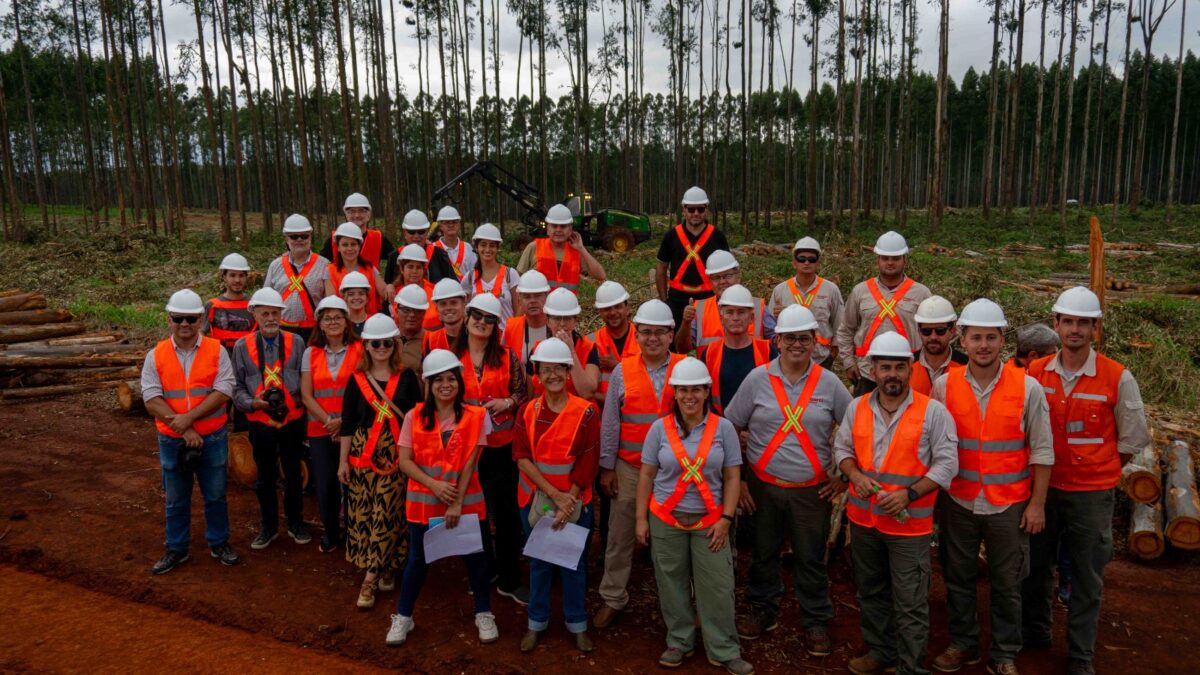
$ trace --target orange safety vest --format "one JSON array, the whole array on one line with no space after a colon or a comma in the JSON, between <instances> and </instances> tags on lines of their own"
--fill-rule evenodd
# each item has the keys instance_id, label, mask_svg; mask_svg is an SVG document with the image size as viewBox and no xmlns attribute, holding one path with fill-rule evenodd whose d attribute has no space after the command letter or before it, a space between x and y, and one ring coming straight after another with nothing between
<instances>
[{"instance_id":1,"label":"orange safety vest","mask_svg":"<svg viewBox=\"0 0 1200 675\"><path fill-rule=\"evenodd\" d=\"M711 343L723 340L724 331L721 321L718 300L715 296L692 302L696 309L696 320L700 321L699 340L695 346L698 359L703 357L704 349ZM755 307L752 321L746 332L752 336L762 338L764 302L761 298L755 298Z\"/></svg>"},{"instance_id":2,"label":"orange safety vest","mask_svg":"<svg viewBox=\"0 0 1200 675\"><path fill-rule=\"evenodd\" d=\"M427 330L423 333L422 340L422 354L426 355L435 349L443 349L450 350L449 342L444 327L432 331Z\"/></svg>"},{"instance_id":3,"label":"orange safety vest","mask_svg":"<svg viewBox=\"0 0 1200 675\"><path fill-rule=\"evenodd\" d=\"M694 460L689 460L677 427L674 415L668 415L663 418L664 432L675 458L684 470L677 482L674 490L665 503L660 503L652 493L648 509L661 521L673 527L688 530L708 529L722 518L723 506L716 502L702 472L712 446L720 419L714 412L709 412L706 419L706 428L697 449L697 454ZM685 526L676 519L672 512L685 495L689 484L694 484L703 500L706 511L704 516L698 521L689 526Z\"/></svg>"},{"instance_id":4,"label":"orange safety vest","mask_svg":"<svg viewBox=\"0 0 1200 675\"><path fill-rule=\"evenodd\" d=\"M502 297L507 277L508 268L504 265L500 265L492 285L490 292L498 299ZM475 278L474 283L474 295L481 295L485 292L483 286L483 281L480 268L477 266L473 273Z\"/></svg>"},{"instance_id":5,"label":"orange safety vest","mask_svg":"<svg viewBox=\"0 0 1200 675\"><path fill-rule=\"evenodd\" d=\"M310 353L310 367L313 397L321 408L331 416L341 416L345 386L355 370L363 352L363 343L361 341L348 344L346 352L336 377L332 375L329 367L326 349L322 347L313 347ZM307 424L307 436L312 437L325 437L329 435L323 424L309 412Z\"/></svg>"},{"instance_id":6,"label":"orange safety vest","mask_svg":"<svg viewBox=\"0 0 1200 675\"><path fill-rule=\"evenodd\" d=\"M420 470L435 480L452 483L463 493L461 514L476 514L482 521L486 515L485 500L478 477L478 466L474 467L465 489L458 484L468 463L477 458L477 449L480 444L486 411L478 406L466 405L447 443L443 443L440 426L436 421L433 430L424 430L420 414L424 404L419 402L412 411L412 446L413 460ZM407 482L405 516L408 522L427 524L431 518L444 516L447 506L432 491L416 480L409 478Z\"/></svg>"},{"instance_id":7,"label":"orange safety vest","mask_svg":"<svg viewBox=\"0 0 1200 675\"><path fill-rule=\"evenodd\" d=\"M796 283L795 277L790 277L787 281L789 291L793 297L795 303L810 309L818 294L825 280L823 277L817 276L815 284L812 289L808 294L802 293ZM815 339L817 343L823 346L828 346L832 343L830 339L821 335L815 331Z\"/></svg>"},{"instance_id":8,"label":"orange safety vest","mask_svg":"<svg viewBox=\"0 0 1200 675\"><path fill-rule=\"evenodd\" d=\"M912 402L901 417L882 465L876 468L874 461L874 416L869 404L869 394L859 398L852 433L857 461L862 472L880 484L883 491L905 490L918 482L927 473L928 467L919 460L919 445L929 398L914 391ZM882 533L903 536L922 536L932 533L934 506L938 491L935 489L907 506L908 518L901 522L885 513L881 507L871 501L875 498L860 499L851 488L845 509L850 520L860 526L873 528Z\"/></svg>"},{"instance_id":9,"label":"orange safety vest","mask_svg":"<svg viewBox=\"0 0 1200 675\"><path fill-rule=\"evenodd\" d=\"M957 427L959 470L950 487L951 496L972 502L982 490L990 503L1001 506L1022 502L1030 497L1032 484L1029 463L1029 447L1021 427L1024 408L1024 372L1004 364L1000 369L997 381L990 396L986 414L981 414L977 400L971 386L967 381L965 368L953 369L947 376L945 401Z\"/></svg>"},{"instance_id":10,"label":"orange safety vest","mask_svg":"<svg viewBox=\"0 0 1200 675\"><path fill-rule=\"evenodd\" d=\"M440 317L437 311L436 303L433 301L432 297L435 284L424 278L422 283L427 296L429 306L423 319L423 328L428 331L441 327L441 322Z\"/></svg>"},{"instance_id":11,"label":"orange safety vest","mask_svg":"<svg viewBox=\"0 0 1200 675\"><path fill-rule=\"evenodd\" d=\"M871 343L885 319L889 319L900 336L909 339L903 322L896 311L896 307L906 294L913 286L915 282L912 278L907 278L896 288L890 299L885 300L882 296L876 278L872 277L866 281L866 285L873 299L880 308L863 339L862 344L856 348L856 356L865 357Z\"/></svg>"},{"instance_id":12,"label":"orange safety vest","mask_svg":"<svg viewBox=\"0 0 1200 675\"><path fill-rule=\"evenodd\" d=\"M249 300L245 298L238 300L229 300L219 296L211 299L208 314L209 337L218 340L224 347L231 348L238 339L253 332L253 328L245 331L225 329L216 325L215 318L217 310L233 311L240 310L248 310Z\"/></svg>"},{"instance_id":13,"label":"orange safety vest","mask_svg":"<svg viewBox=\"0 0 1200 675\"><path fill-rule=\"evenodd\" d=\"M581 273L581 255L576 249L569 245L564 245L564 252L561 264L556 259L552 242L547 238L539 238L535 242L536 269L546 276L552 290L563 287L573 292L577 292Z\"/></svg>"},{"instance_id":14,"label":"orange safety vest","mask_svg":"<svg viewBox=\"0 0 1200 675\"><path fill-rule=\"evenodd\" d=\"M670 413L674 390L669 383L670 376L675 366L685 356L670 352L665 380L661 396L655 398L653 384L641 355L623 359L621 365L623 373L624 401L620 411L620 423L618 457L633 467L640 469L643 443L650 427L655 420Z\"/></svg>"},{"instance_id":15,"label":"orange safety vest","mask_svg":"<svg viewBox=\"0 0 1200 675\"><path fill-rule=\"evenodd\" d=\"M711 402L715 410L719 413L724 413L721 403L720 386L719 382L725 344L723 340L710 346L704 352L703 358L712 379ZM755 366L762 366L770 360L770 351L771 343L766 340L754 338L752 343Z\"/></svg>"},{"instance_id":16,"label":"orange safety vest","mask_svg":"<svg viewBox=\"0 0 1200 675\"><path fill-rule=\"evenodd\" d=\"M534 465L550 484L562 492L569 492L571 487L570 475L576 461L572 453L576 437L583 426L584 416L593 403L574 395L569 395L565 406L540 438L535 438L535 428L541 409L545 404L544 396L535 399L531 405L526 405L522 413ZM525 508L530 502L537 487L525 472L521 470L518 485L518 505ZM592 489L589 485L580 494L581 504L586 505L592 501Z\"/></svg>"},{"instance_id":17,"label":"orange safety vest","mask_svg":"<svg viewBox=\"0 0 1200 675\"><path fill-rule=\"evenodd\" d=\"M686 293L703 293L712 291L712 285L707 274L700 252L714 232L714 225L708 224L692 246L688 244L689 239L685 227L681 224L677 224L674 231L686 254L684 259L680 264L675 275L669 282L670 288ZM696 286L690 286L683 283L683 277L690 266L696 267L702 282Z\"/></svg>"},{"instance_id":18,"label":"orange safety vest","mask_svg":"<svg viewBox=\"0 0 1200 675\"><path fill-rule=\"evenodd\" d=\"M757 477L766 482L783 488L796 488L813 486L827 479L827 475L818 457L807 431L802 424L802 418L804 411L808 406L824 372L822 367L813 362L805 385L794 404L789 405L787 393L780 377L767 373L778 406L784 415L784 423L778 428L757 460L751 467ZM800 483L785 480L775 476L770 467L772 460L789 434L793 434L800 445L805 458L813 470L813 479Z\"/></svg>"},{"instance_id":19,"label":"orange safety vest","mask_svg":"<svg viewBox=\"0 0 1200 675\"><path fill-rule=\"evenodd\" d=\"M360 259L364 260L369 263L372 267L378 268L380 265L380 261L382 249L383 237L381 231L367 229L364 234L364 239L361 244L359 255ZM338 254L338 252L336 232L331 234L331 252L335 258Z\"/></svg>"},{"instance_id":20,"label":"orange safety vest","mask_svg":"<svg viewBox=\"0 0 1200 675\"><path fill-rule=\"evenodd\" d=\"M186 374L175 352L173 341L169 338L158 343L154 351L155 368L161 384L163 401L177 414L185 413L200 405L213 389L219 367L220 352L224 349L216 339L200 336L191 368ZM216 432L227 424L226 406L222 405L207 416L194 422L193 429L202 436ZM182 437L163 421L156 419L155 424L159 433L174 438Z\"/></svg>"},{"instance_id":21,"label":"orange safety vest","mask_svg":"<svg viewBox=\"0 0 1200 675\"><path fill-rule=\"evenodd\" d=\"M640 355L640 348L633 334L633 328L630 324L622 350L618 351L615 343L606 325L587 337L595 343L601 357L612 356L619 360L633 356ZM612 369L606 369L601 365L597 392L601 399L605 397L608 390Z\"/></svg>"},{"instance_id":22,"label":"orange safety vest","mask_svg":"<svg viewBox=\"0 0 1200 675\"><path fill-rule=\"evenodd\" d=\"M510 368L511 353L506 349L500 367L484 366L482 381L477 377L475 365L468 349L460 357L464 382L464 399L469 405L480 406L490 400L500 398L507 398L511 396ZM511 443L516 410L504 412L500 422L493 418L492 433L487 436L485 444L489 447L498 447Z\"/></svg>"},{"instance_id":23,"label":"orange safety vest","mask_svg":"<svg viewBox=\"0 0 1200 675\"><path fill-rule=\"evenodd\" d=\"M310 253L309 259L299 271L295 270L290 255L286 253L281 256L281 267L288 279L288 286L283 292L281 297L285 305L290 297L296 293L300 294L300 302L306 318L297 323L281 321L282 325L291 328L311 328L316 326L314 309L310 295L304 285L304 280L315 265L320 256Z\"/></svg>"},{"instance_id":24,"label":"orange safety vest","mask_svg":"<svg viewBox=\"0 0 1200 675\"><path fill-rule=\"evenodd\" d=\"M374 284L374 274L376 270L374 267L365 267L360 264L357 271L363 274L371 285L368 294L366 313L368 317L380 312L381 304L379 296ZM327 265L328 274L337 296L341 298L341 282L349 272L346 268L338 269L337 263L331 263Z\"/></svg>"},{"instance_id":25,"label":"orange safety vest","mask_svg":"<svg viewBox=\"0 0 1200 675\"><path fill-rule=\"evenodd\" d=\"M930 376L929 369L920 363L919 359L914 359L910 373L910 377L909 384L911 389L927 396L931 394L933 381ZM951 361L948 368L947 374L964 369L966 365Z\"/></svg>"},{"instance_id":26,"label":"orange safety vest","mask_svg":"<svg viewBox=\"0 0 1200 675\"><path fill-rule=\"evenodd\" d=\"M1028 365L1028 373L1042 384L1048 401L1054 438L1055 461L1049 486L1066 491L1089 491L1111 489L1120 483L1121 467L1114 410L1117 404L1118 390L1124 367L1108 358L1096 353L1096 376L1079 377L1070 394L1066 394L1059 374L1045 368L1055 355L1044 357Z\"/></svg>"},{"instance_id":27,"label":"orange safety vest","mask_svg":"<svg viewBox=\"0 0 1200 675\"><path fill-rule=\"evenodd\" d=\"M586 368L588 359L595 345L590 339L582 336L578 336L575 342L574 348L577 357L581 365ZM530 379L531 390L533 396L539 396L544 392L544 388L536 372ZM568 379L567 386L567 390L569 394L577 395L573 380Z\"/></svg>"},{"instance_id":28,"label":"orange safety vest","mask_svg":"<svg viewBox=\"0 0 1200 675\"><path fill-rule=\"evenodd\" d=\"M375 418L369 430L366 441L359 457L348 457L348 464L359 469L370 469L380 475L392 475L398 470L398 460L391 466L381 467L376 463L374 455L385 423L389 426L394 444L398 444L400 433L400 421L392 410L391 402L399 383L402 371L395 372L390 377L384 390L386 401L377 395L373 386L369 383L367 374L360 370L355 370L353 377L366 402L375 412Z\"/></svg>"},{"instance_id":29,"label":"orange safety vest","mask_svg":"<svg viewBox=\"0 0 1200 675\"><path fill-rule=\"evenodd\" d=\"M444 244L443 240L439 238L433 245L440 248L447 253L447 255L450 260L453 271L456 276L461 280L462 274L461 267L465 257L465 242L460 239L456 250L457 254L456 258L450 257L450 249ZM431 260L432 256L426 256Z\"/></svg>"},{"instance_id":30,"label":"orange safety vest","mask_svg":"<svg viewBox=\"0 0 1200 675\"><path fill-rule=\"evenodd\" d=\"M519 315L508 319L505 325L501 340L523 363L526 359L526 354L531 354L542 340L537 340L530 345L526 345L526 330L527 324L525 315ZM549 331L547 326L547 335Z\"/></svg>"},{"instance_id":31,"label":"orange safety vest","mask_svg":"<svg viewBox=\"0 0 1200 675\"><path fill-rule=\"evenodd\" d=\"M295 337L292 332L282 331L278 334L282 339L280 350L281 354L273 364L261 364L257 347L256 333L251 333L244 341L251 363L260 368L262 379L253 395L257 399L270 385L283 391L288 413L284 423L278 422L268 416L265 410L252 411L246 414L247 420L261 423L276 428L281 428L287 423L300 418L304 413L303 407L292 396L283 383L282 369L292 353Z\"/></svg>"}]
</instances>

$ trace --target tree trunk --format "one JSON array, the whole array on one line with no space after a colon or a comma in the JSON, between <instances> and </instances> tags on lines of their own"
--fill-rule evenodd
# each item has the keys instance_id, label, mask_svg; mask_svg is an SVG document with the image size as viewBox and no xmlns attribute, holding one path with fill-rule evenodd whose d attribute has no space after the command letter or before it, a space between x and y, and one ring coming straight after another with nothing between
<instances>
[{"instance_id":1,"label":"tree trunk","mask_svg":"<svg viewBox=\"0 0 1200 675\"><path fill-rule=\"evenodd\" d=\"M1034 146L1031 168L1031 176L1027 198L1029 223L1032 223L1039 205L1041 157L1043 130L1044 93L1045 77L1046 72L1044 63L1045 57L1046 28L1049 0L1042 0L1039 47L1039 57L1037 95L1037 106L1035 115Z\"/></svg>"},{"instance_id":2,"label":"tree trunk","mask_svg":"<svg viewBox=\"0 0 1200 675\"><path fill-rule=\"evenodd\" d=\"M820 18L819 13L810 4L811 22L810 87L808 99L806 106L808 110L808 162L806 174L807 226L810 231L815 227L815 212L817 196L816 178L817 172L816 140L817 130L817 87L819 63L819 40Z\"/></svg>"},{"instance_id":3,"label":"tree trunk","mask_svg":"<svg viewBox=\"0 0 1200 675\"><path fill-rule=\"evenodd\" d=\"M1074 110L1073 106L1075 85L1074 69L1075 63L1078 22L1077 18L1078 2L1074 0L1069 0L1071 7L1071 18L1070 45L1066 77L1067 94L1065 110L1065 122L1059 194L1060 227L1065 241L1067 225L1066 218L1067 192L1069 181L1069 176Z\"/></svg>"},{"instance_id":4,"label":"tree trunk","mask_svg":"<svg viewBox=\"0 0 1200 675\"><path fill-rule=\"evenodd\" d=\"M93 228L99 227L99 215L101 199L95 153L90 106L90 88L86 83L83 69L84 57L79 26L78 0L71 0L72 12L72 28L75 51L75 74L78 111L81 119L88 180L88 208L91 214Z\"/></svg>"},{"instance_id":5,"label":"tree trunk","mask_svg":"<svg viewBox=\"0 0 1200 675\"><path fill-rule=\"evenodd\" d=\"M213 93L210 81L210 73L205 46L202 16L201 0L193 0L194 15L197 31L201 63L202 89L205 105L207 126L209 137L211 169L215 176L217 203L221 221L221 240L227 243L232 240L232 235L229 210L226 198L224 172L221 164L218 143L216 116L213 103Z\"/></svg>"},{"instance_id":6,"label":"tree trunk","mask_svg":"<svg viewBox=\"0 0 1200 675\"><path fill-rule=\"evenodd\" d=\"M995 126L998 110L999 97L998 80L999 75L1000 25L1000 9L1002 0L990 0L994 8L992 19L993 27L993 36L990 75L990 90L987 120L987 133L982 184L982 210L985 220L990 220L994 160Z\"/></svg>"},{"instance_id":7,"label":"tree trunk","mask_svg":"<svg viewBox=\"0 0 1200 675\"><path fill-rule=\"evenodd\" d=\"M943 192L943 185L945 170L945 150L948 128L947 87L949 7L950 0L942 0L939 24L939 51L937 81L937 98L935 110L935 127L933 149L933 170L929 188L929 209L930 226L934 233L938 231L942 223L944 201Z\"/></svg>"},{"instance_id":8,"label":"tree trunk","mask_svg":"<svg viewBox=\"0 0 1200 675\"><path fill-rule=\"evenodd\" d=\"M21 23L21 1L12 0L12 14L14 22L16 43L13 47L19 51L18 63L25 100L28 142L35 187L35 193L41 212L42 223L44 230L49 231L50 226L48 206L45 193L42 161L33 110L33 104L26 61L27 46L23 43Z\"/></svg>"},{"instance_id":9,"label":"tree trunk","mask_svg":"<svg viewBox=\"0 0 1200 675\"><path fill-rule=\"evenodd\" d=\"M1172 225L1174 213L1176 182L1176 156L1178 144L1184 64L1184 50L1187 0L1183 0L1180 22L1180 43L1176 71L1176 93L1172 129L1168 176L1168 187L1166 211L1166 222L1168 226Z\"/></svg>"},{"instance_id":10,"label":"tree trunk","mask_svg":"<svg viewBox=\"0 0 1200 675\"><path fill-rule=\"evenodd\" d=\"M1010 77L1009 101L1010 105L1008 118L1009 122L1005 153L1007 159L1004 163L1007 168L1002 177L1004 186L1003 195L1006 222L1016 201L1015 184L1019 168L1015 162L1017 142L1020 129L1020 105L1023 58L1023 48L1026 8L1026 0L1019 0L1016 21L1016 50L1013 72Z\"/></svg>"},{"instance_id":11,"label":"tree trunk","mask_svg":"<svg viewBox=\"0 0 1200 675\"><path fill-rule=\"evenodd\" d=\"M1170 445L1167 452L1166 516L1167 522L1165 534L1173 546L1186 550L1200 550L1200 501L1197 497L1195 468L1187 443L1176 439Z\"/></svg>"},{"instance_id":12,"label":"tree trunk","mask_svg":"<svg viewBox=\"0 0 1200 675\"><path fill-rule=\"evenodd\" d=\"M1113 165L1112 224L1116 224L1121 197L1122 179L1122 158L1126 120L1130 63L1129 65L1130 47L1133 27L1132 22L1134 10L1130 1L1127 11L1126 36L1124 54L1124 64L1120 108L1117 129L1117 138L1115 148L1115 157Z\"/></svg>"}]
</instances>

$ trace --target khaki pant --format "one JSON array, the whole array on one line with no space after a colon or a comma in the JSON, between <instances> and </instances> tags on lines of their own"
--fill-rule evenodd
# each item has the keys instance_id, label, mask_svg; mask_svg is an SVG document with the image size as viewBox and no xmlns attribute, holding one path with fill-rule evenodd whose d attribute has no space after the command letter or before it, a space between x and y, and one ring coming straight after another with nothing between
<instances>
[{"instance_id":1,"label":"khaki pant","mask_svg":"<svg viewBox=\"0 0 1200 675\"><path fill-rule=\"evenodd\" d=\"M629 599L627 587L631 571L634 548L636 543L636 493L640 470L618 458L615 466L618 494L611 500L608 518L608 542L605 553L604 575L599 587L599 592L606 605L614 609L624 609Z\"/></svg>"},{"instance_id":2,"label":"khaki pant","mask_svg":"<svg viewBox=\"0 0 1200 675\"><path fill-rule=\"evenodd\" d=\"M924 665L929 634L928 593L931 574L930 535L900 536L881 533L875 529L851 523L851 555L860 613L860 625L864 642L870 654L885 664L895 665L898 675L925 675L929 672Z\"/></svg>"}]
</instances>

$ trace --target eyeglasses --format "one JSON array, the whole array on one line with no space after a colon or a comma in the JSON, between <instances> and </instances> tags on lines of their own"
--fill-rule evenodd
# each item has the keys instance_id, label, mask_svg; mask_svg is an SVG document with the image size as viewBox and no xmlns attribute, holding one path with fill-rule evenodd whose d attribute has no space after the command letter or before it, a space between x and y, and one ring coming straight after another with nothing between
<instances>
[{"instance_id":1,"label":"eyeglasses","mask_svg":"<svg viewBox=\"0 0 1200 675\"><path fill-rule=\"evenodd\" d=\"M944 336L950 331L950 327L920 327L919 330L921 335L927 337L935 334L939 336Z\"/></svg>"},{"instance_id":2,"label":"eyeglasses","mask_svg":"<svg viewBox=\"0 0 1200 675\"><path fill-rule=\"evenodd\" d=\"M392 348L394 345L394 339L378 339L376 340L371 340L367 341L368 346L373 349L379 349Z\"/></svg>"},{"instance_id":3,"label":"eyeglasses","mask_svg":"<svg viewBox=\"0 0 1200 675\"><path fill-rule=\"evenodd\" d=\"M670 335L671 331L666 329L655 329L657 330L637 328L637 332L638 334L648 338L664 338Z\"/></svg>"},{"instance_id":4,"label":"eyeglasses","mask_svg":"<svg viewBox=\"0 0 1200 675\"><path fill-rule=\"evenodd\" d=\"M807 264L815 263L819 261L819 256L813 256L795 255L794 258L796 262L801 263L809 263Z\"/></svg>"},{"instance_id":5,"label":"eyeglasses","mask_svg":"<svg viewBox=\"0 0 1200 675\"><path fill-rule=\"evenodd\" d=\"M320 323L325 324L341 323L345 321L345 317L339 314L331 314L323 316L320 320Z\"/></svg>"},{"instance_id":6,"label":"eyeglasses","mask_svg":"<svg viewBox=\"0 0 1200 675\"><path fill-rule=\"evenodd\" d=\"M706 207L702 206L690 206L683 209L688 213L702 213L706 211Z\"/></svg>"},{"instance_id":7,"label":"eyeglasses","mask_svg":"<svg viewBox=\"0 0 1200 675\"><path fill-rule=\"evenodd\" d=\"M196 323L200 320L200 316L196 315L174 315L169 317L174 324L192 324Z\"/></svg>"},{"instance_id":8,"label":"eyeglasses","mask_svg":"<svg viewBox=\"0 0 1200 675\"><path fill-rule=\"evenodd\" d=\"M295 241L309 240L311 236L308 232L303 234L289 234L288 239Z\"/></svg>"},{"instance_id":9,"label":"eyeglasses","mask_svg":"<svg viewBox=\"0 0 1200 675\"><path fill-rule=\"evenodd\" d=\"M468 311L468 318L475 321L481 321L486 324L493 326L497 325L499 321L499 317L476 310L473 309Z\"/></svg>"},{"instance_id":10,"label":"eyeglasses","mask_svg":"<svg viewBox=\"0 0 1200 675\"><path fill-rule=\"evenodd\" d=\"M812 344L814 340L813 336L805 333L783 333L778 335L782 345L786 346L795 345L807 346Z\"/></svg>"},{"instance_id":11,"label":"eyeglasses","mask_svg":"<svg viewBox=\"0 0 1200 675\"><path fill-rule=\"evenodd\" d=\"M556 363L539 362L537 365L537 373L554 374L559 374L567 372L569 369L568 365Z\"/></svg>"}]
</instances>

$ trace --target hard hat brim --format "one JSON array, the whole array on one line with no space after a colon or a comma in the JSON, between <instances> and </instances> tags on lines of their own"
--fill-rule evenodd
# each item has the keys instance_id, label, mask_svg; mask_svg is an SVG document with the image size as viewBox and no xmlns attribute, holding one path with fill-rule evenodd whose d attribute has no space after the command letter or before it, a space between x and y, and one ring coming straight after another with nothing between
<instances>
[{"instance_id":1,"label":"hard hat brim","mask_svg":"<svg viewBox=\"0 0 1200 675\"><path fill-rule=\"evenodd\" d=\"M958 320L958 316L956 313L954 313L937 317L913 317L916 324L922 324L953 323Z\"/></svg>"},{"instance_id":2,"label":"hard hat brim","mask_svg":"<svg viewBox=\"0 0 1200 675\"><path fill-rule=\"evenodd\" d=\"M1069 309L1057 304L1055 304L1052 309L1052 313L1085 318L1102 318L1103 313L1102 310L1092 310L1090 311Z\"/></svg>"},{"instance_id":3,"label":"hard hat brim","mask_svg":"<svg viewBox=\"0 0 1200 675\"><path fill-rule=\"evenodd\" d=\"M198 316L204 314L203 308L197 309L188 309L182 308L168 304L165 306L165 310L170 314L189 315L194 315Z\"/></svg>"},{"instance_id":4,"label":"hard hat brim","mask_svg":"<svg viewBox=\"0 0 1200 675\"><path fill-rule=\"evenodd\" d=\"M594 302L595 309L603 309L615 306L625 302L628 302L630 298L629 294L625 291L619 298L603 302L598 301Z\"/></svg>"},{"instance_id":5,"label":"hard hat brim","mask_svg":"<svg viewBox=\"0 0 1200 675\"><path fill-rule=\"evenodd\" d=\"M790 327L777 324L775 330L775 334L791 333L811 331L816 331L818 328L818 322L810 322L796 326Z\"/></svg>"},{"instance_id":6,"label":"hard hat brim","mask_svg":"<svg viewBox=\"0 0 1200 675\"><path fill-rule=\"evenodd\" d=\"M901 249L891 251L883 249L876 245L873 250L876 255L887 256L901 256L909 254L909 247L906 246Z\"/></svg>"}]
</instances>

